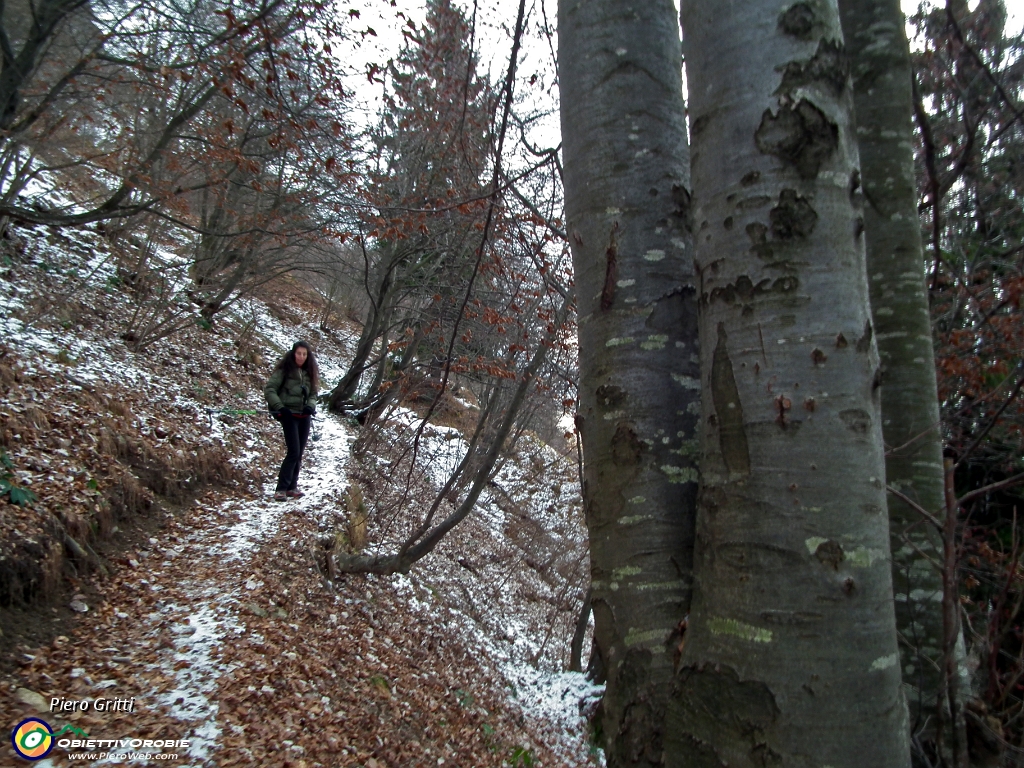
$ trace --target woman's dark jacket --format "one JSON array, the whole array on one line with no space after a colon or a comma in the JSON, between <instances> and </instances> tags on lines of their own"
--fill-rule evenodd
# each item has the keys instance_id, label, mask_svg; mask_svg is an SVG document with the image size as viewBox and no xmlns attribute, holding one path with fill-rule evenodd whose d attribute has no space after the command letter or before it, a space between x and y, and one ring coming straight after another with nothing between
<instances>
[{"instance_id":1,"label":"woman's dark jacket","mask_svg":"<svg viewBox=\"0 0 1024 768\"><path fill-rule=\"evenodd\" d=\"M317 391L312 385L310 375L300 367L286 374L285 368L278 368L273 373L265 386L264 391L269 410L275 412L284 407L296 414L301 413L306 406L315 410Z\"/></svg>"}]
</instances>

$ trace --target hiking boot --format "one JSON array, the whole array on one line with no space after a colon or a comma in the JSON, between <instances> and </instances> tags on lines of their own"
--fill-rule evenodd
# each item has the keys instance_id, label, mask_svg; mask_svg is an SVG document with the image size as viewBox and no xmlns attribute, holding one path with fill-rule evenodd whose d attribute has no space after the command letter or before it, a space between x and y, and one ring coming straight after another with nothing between
<instances>
[{"instance_id":1,"label":"hiking boot","mask_svg":"<svg viewBox=\"0 0 1024 768\"><path fill-rule=\"evenodd\" d=\"M286 492L289 497L297 499L303 497L305 494L297 488L295 489L289 490Z\"/></svg>"},{"instance_id":2,"label":"hiking boot","mask_svg":"<svg viewBox=\"0 0 1024 768\"><path fill-rule=\"evenodd\" d=\"M282 502L287 500L287 495L285 491L276 491L274 495L274 500L277 501Z\"/></svg>"}]
</instances>

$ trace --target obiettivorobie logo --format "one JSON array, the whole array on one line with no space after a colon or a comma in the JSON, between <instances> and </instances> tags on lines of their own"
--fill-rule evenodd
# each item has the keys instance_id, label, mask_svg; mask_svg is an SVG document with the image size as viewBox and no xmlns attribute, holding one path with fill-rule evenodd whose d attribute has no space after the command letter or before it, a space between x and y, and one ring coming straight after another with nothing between
<instances>
[{"instance_id":1,"label":"obiettivorobie logo","mask_svg":"<svg viewBox=\"0 0 1024 768\"><path fill-rule=\"evenodd\" d=\"M47 756L52 749L58 737L69 731L88 738L88 734L72 725L65 725L59 732L54 732L47 722L38 718L28 718L19 723L12 732L11 739L14 750L22 758L32 761L39 760Z\"/></svg>"},{"instance_id":2,"label":"obiettivorobie logo","mask_svg":"<svg viewBox=\"0 0 1024 768\"><path fill-rule=\"evenodd\" d=\"M177 759L177 754L162 752L166 748L188 749L192 741L185 739L140 739L134 738L112 739L94 739L81 729L69 724L55 732L45 720L33 717L24 720L16 726L11 735L11 741L16 754L26 760L35 761L46 757L55 746L61 749L131 749L160 750L160 752L99 752L80 756L88 759L115 758L121 760L146 759ZM81 738L58 738L69 732ZM76 757L72 752L71 759Z\"/></svg>"}]
</instances>

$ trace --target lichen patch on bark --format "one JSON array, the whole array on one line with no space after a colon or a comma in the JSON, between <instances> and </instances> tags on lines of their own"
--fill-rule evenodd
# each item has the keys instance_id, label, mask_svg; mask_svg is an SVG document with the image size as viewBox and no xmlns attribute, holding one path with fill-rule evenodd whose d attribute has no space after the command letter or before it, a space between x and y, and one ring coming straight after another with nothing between
<instances>
[{"instance_id":1,"label":"lichen patch on bark","mask_svg":"<svg viewBox=\"0 0 1024 768\"><path fill-rule=\"evenodd\" d=\"M708 627L713 634L720 635L730 635L756 643L770 643L773 639L773 631L744 623L732 618L711 617L708 621Z\"/></svg>"},{"instance_id":2,"label":"lichen patch on bark","mask_svg":"<svg viewBox=\"0 0 1024 768\"><path fill-rule=\"evenodd\" d=\"M697 470L691 467L680 467L672 465L663 465L659 468L667 477L669 482L675 484L681 484L691 482L696 483L699 479Z\"/></svg>"},{"instance_id":3,"label":"lichen patch on bark","mask_svg":"<svg viewBox=\"0 0 1024 768\"><path fill-rule=\"evenodd\" d=\"M871 666L871 670L874 671L884 670L896 665L899 661L899 654L893 654L875 660Z\"/></svg>"}]
</instances>

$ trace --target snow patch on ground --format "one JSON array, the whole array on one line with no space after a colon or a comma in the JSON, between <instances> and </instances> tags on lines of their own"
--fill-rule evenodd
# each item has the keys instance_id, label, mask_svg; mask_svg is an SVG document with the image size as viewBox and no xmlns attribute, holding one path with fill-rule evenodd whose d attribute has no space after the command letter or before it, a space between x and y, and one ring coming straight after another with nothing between
<instances>
[{"instance_id":1,"label":"snow patch on ground","mask_svg":"<svg viewBox=\"0 0 1024 768\"><path fill-rule=\"evenodd\" d=\"M218 704L210 698L217 688L216 678L225 671L215 659L216 650L224 640L228 629L237 626L224 608L220 608L209 602L207 597L194 608L186 623L177 625L171 631L177 634L173 666L177 686L161 695L161 702L169 707L174 717L191 724L188 753L194 761L205 762L219 747L220 729L217 720ZM178 662L186 663L178 669Z\"/></svg>"},{"instance_id":2,"label":"snow patch on ground","mask_svg":"<svg viewBox=\"0 0 1024 768\"><path fill-rule=\"evenodd\" d=\"M567 642L564 627L567 617L563 604L580 605L569 590L573 579L584 585L589 564L579 501L576 463L532 437L524 437L518 449L509 456L479 499L475 509L432 554L417 563L410 574L390 576L393 588L407 600L410 612L436 615L442 611L448 624L481 656L490 659L507 683L508 697L566 765L603 764L602 755L588 743L589 726L581 712L604 692L580 674L566 672ZM420 435L418 463L435 489L441 488L468 450L468 443L457 429L427 424ZM421 419L409 408L395 407L380 418L393 445L408 445ZM522 541L515 541L514 529L520 531ZM556 619L562 623L562 630L554 626Z\"/></svg>"}]
</instances>

